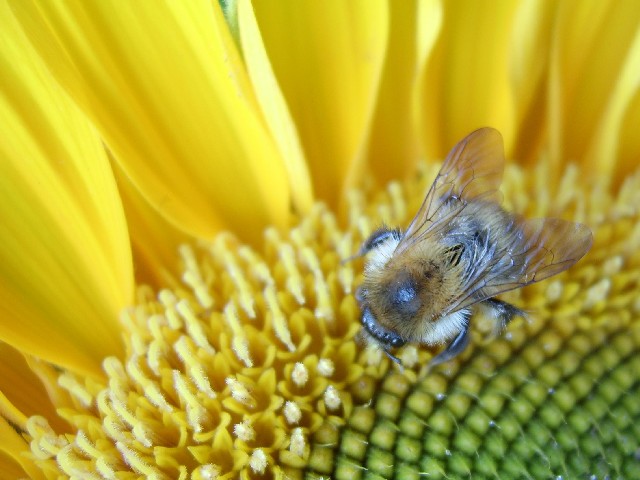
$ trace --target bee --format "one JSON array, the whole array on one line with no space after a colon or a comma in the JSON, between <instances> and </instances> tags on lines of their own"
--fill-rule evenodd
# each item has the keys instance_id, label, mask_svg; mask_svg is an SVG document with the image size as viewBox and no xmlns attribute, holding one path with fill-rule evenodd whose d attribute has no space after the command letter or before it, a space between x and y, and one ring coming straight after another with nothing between
<instances>
[{"instance_id":1,"label":"bee","mask_svg":"<svg viewBox=\"0 0 640 480\"><path fill-rule=\"evenodd\" d=\"M568 269L587 253L593 242L592 232L586 225L552 218L527 219L502 209L499 188L504 170L504 150L501 134L493 128L482 128L470 134L456 145L450 152L417 213L406 230L379 228L366 239L356 257L367 255L363 282L355 294L361 310L361 336L379 345L390 358L400 364L400 360L390 352L412 341L430 346L447 343L446 347L432 359L430 367L448 361L464 351L469 342L469 332L472 313L479 308L485 308L493 322L495 332L499 332L516 316L524 316L524 312L515 306L496 298L499 294L543 280Z\"/></svg>"}]
</instances>

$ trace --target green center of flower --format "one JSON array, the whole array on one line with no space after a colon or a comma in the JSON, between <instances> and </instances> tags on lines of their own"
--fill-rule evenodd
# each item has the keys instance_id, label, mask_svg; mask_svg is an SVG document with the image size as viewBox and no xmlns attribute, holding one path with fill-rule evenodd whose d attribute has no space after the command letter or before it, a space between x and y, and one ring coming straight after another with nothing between
<instances>
[{"instance_id":1,"label":"green center of flower","mask_svg":"<svg viewBox=\"0 0 640 480\"><path fill-rule=\"evenodd\" d=\"M640 235L636 210L640 180L629 181L615 202L603 192L564 191L551 209L544 168L526 179L518 169L507 170L504 188L508 206L528 214L575 216L594 227L596 243L587 258L557 278L510 294L508 300L531 313L530 318L515 320L500 338L486 339L490 326L479 316L474 317L472 344L462 356L427 373L426 366L435 352L412 344L397 352L406 369L399 371L379 350L362 348L354 339L360 327L358 306L353 294L359 281L360 261L342 263L377 224L406 225L419 203L432 175L370 195L352 194L343 230L331 212L319 204L289 232L266 231L263 249L257 252L224 233L211 242L180 248L182 270L172 286L156 294L140 286L137 304L122 315L129 357L104 360L105 384L62 372L57 383L69 393L59 414L70 424L70 432L54 432L40 416L29 419L32 453L48 477L161 478L287 478L331 478L514 477L526 472L533 478L592 475L640 478L640 463L636 457L640 435L640 333L638 289L640 255L629 248ZM534 196L542 200L531 207Z\"/></svg>"}]
</instances>

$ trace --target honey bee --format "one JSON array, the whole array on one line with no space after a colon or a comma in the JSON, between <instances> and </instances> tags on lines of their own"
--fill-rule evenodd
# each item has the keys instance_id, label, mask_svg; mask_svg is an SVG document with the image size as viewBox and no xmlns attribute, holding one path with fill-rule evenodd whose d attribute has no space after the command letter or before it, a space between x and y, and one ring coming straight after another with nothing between
<instances>
[{"instance_id":1,"label":"honey bee","mask_svg":"<svg viewBox=\"0 0 640 480\"><path fill-rule=\"evenodd\" d=\"M433 345L448 342L447 346L431 360L430 367L451 360L463 351L469 342L469 329L472 312L479 308L485 309L494 323L494 332L500 332L514 316L523 316L524 312L515 306L495 298L499 294L546 279L569 268L587 253L593 242L592 232L586 225L552 218L527 219L502 209L499 189L504 167L504 151L501 134L493 128L482 128L470 134L456 145L449 154L413 220L405 231L383 227L375 231L366 239L356 257L368 254L365 265L363 282L355 294L361 310L362 337L378 344L391 359L401 363L390 351L411 342Z\"/></svg>"}]
</instances>

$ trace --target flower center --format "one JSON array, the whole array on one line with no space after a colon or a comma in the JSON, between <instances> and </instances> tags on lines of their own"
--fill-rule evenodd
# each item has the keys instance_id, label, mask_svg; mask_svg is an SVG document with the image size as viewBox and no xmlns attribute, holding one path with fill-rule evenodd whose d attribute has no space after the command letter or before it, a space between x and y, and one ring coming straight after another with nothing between
<instances>
[{"instance_id":1,"label":"flower center","mask_svg":"<svg viewBox=\"0 0 640 480\"><path fill-rule=\"evenodd\" d=\"M615 202L603 192L567 191L553 207L528 201L535 196L550 198L543 168L526 178L516 168L507 171L504 192L510 207L528 214L577 216L595 226L596 243L588 258L556 279L511 294L509 300L531 313L529 320L516 320L502 336L485 342L481 314L474 320L472 344L465 354L427 374L425 367L435 352L409 344L398 353L406 369L398 372L379 351L360 348L355 339L360 327L355 291L361 267L359 261L342 263L380 223L405 226L422 199L430 173L407 185L392 184L385 192L352 194L343 232L334 216L319 204L288 233L267 230L262 251L257 252L224 233L210 242L180 248L182 269L173 286L155 294L147 287L139 287L137 304L122 315L128 354L126 359L108 358L103 362L107 380L102 383L63 372L57 382L68 394L59 413L70 424L70 433L54 432L41 416L29 419L33 455L49 476L127 478L126 474L151 478L215 478L232 472L244 478L301 478L305 469L317 476L362 477L363 469L384 479L405 473L437 475L504 474L515 471L504 452L510 447L526 453L521 468L542 464L541 477L577 471L557 462L571 450L594 466L612 444L626 455L611 472L627 472L637 445L640 405L638 352L640 348L638 285L640 257L629 245L638 245L640 230L636 210L640 180L624 189Z\"/></svg>"}]
</instances>

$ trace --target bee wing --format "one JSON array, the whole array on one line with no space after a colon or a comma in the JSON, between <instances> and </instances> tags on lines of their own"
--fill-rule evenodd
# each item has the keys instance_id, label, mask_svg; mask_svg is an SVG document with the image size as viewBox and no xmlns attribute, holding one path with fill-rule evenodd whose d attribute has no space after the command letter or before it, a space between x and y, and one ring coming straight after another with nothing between
<instances>
[{"instance_id":1,"label":"bee wing","mask_svg":"<svg viewBox=\"0 0 640 480\"><path fill-rule=\"evenodd\" d=\"M507 233L511 241L504 242L507 246L500 251L486 243L477 253L477 262L472 262L465 276L461 293L450 305L445 313L456 311L510 290L518 288L540 281L557 274L571 267L587 253L593 242L592 231L585 225L557 219L525 219L514 215Z\"/></svg>"},{"instance_id":2,"label":"bee wing","mask_svg":"<svg viewBox=\"0 0 640 480\"><path fill-rule=\"evenodd\" d=\"M450 152L416 215L407 229L396 250L399 253L414 244L422 240L425 236L436 233L440 227L444 227L450 219L460 214L469 201L479 199L500 203L502 197L498 191L502 178L504 163L504 148L501 134L493 128L482 128L471 133L457 144ZM445 216L440 209L447 203Z\"/></svg>"}]
</instances>

